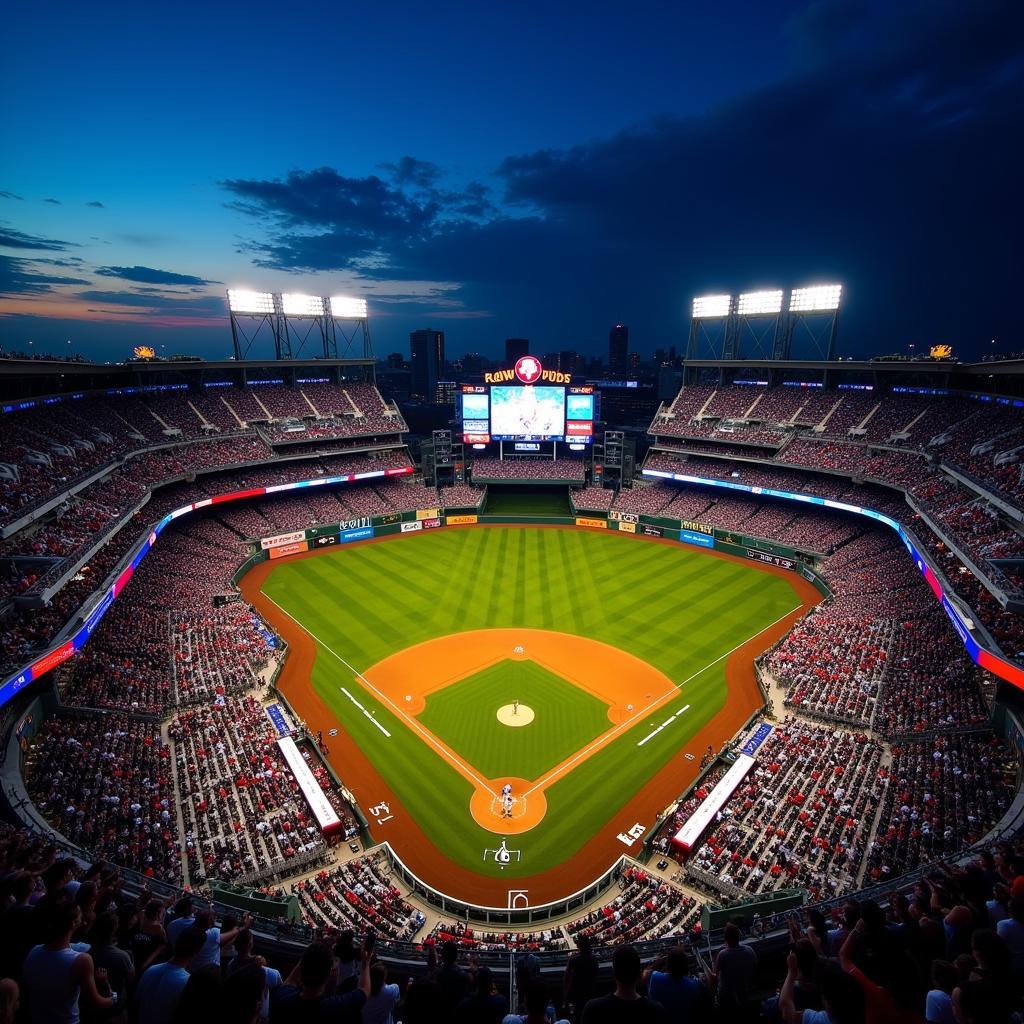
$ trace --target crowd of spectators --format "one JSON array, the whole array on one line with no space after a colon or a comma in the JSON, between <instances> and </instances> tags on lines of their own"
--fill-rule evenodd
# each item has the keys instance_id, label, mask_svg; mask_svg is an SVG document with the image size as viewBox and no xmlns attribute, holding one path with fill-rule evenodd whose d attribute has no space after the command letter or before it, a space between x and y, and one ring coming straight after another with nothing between
<instances>
[{"instance_id":1,"label":"crowd of spectators","mask_svg":"<svg viewBox=\"0 0 1024 1024\"><path fill-rule=\"evenodd\" d=\"M464 483L438 487L440 507L447 509L478 508L482 505L486 492L485 488L477 487Z\"/></svg>"},{"instance_id":2,"label":"crowd of spectators","mask_svg":"<svg viewBox=\"0 0 1024 1024\"><path fill-rule=\"evenodd\" d=\"M892 745L892 764L879 773L886 787L875 838L868 848L868 881L883 881L896 877L919 864L942 860L979 841L1003 814L1016 794L1016 767L1007 746L988 729L973 733L947 733L931 739L912 740Z\"/></svg>"},{"instance_id":3,"label":"crowd of spectators","mask_svg":"<svg viewBox=\"0 0 1024 1024\"><path fill-rule=\"evenodd\" d=\"M701 909L699 903L676 885L637 866L628 866L619 883L619 893L613 900L569 923L565 930L576 941L585 936L594 946L609 946L661 937L668 934L687 934L699 918Z\"/></svg>"},{"instance_id":4,"label":"crowd of spectators","mask_svg":"<svg viewBox=\"0 0 1024 1024\"><path fill-rule=\"evenodd\" d=\"M571 493L573 504L577 510L605 511L610 510L616 494L614 489L591 485Z\"/></svg>"},{"instance_id":5,"label":"crowd of spectators","mask_svg":"<svg viewBox=\"0 0 1024 1024\"><path fill-rule=\"evenodd\" d=\"M161 742L159 725L127 714L66 713L49 716L37 729L25 760L24 778L38 810L69 840L94 855L159 879L177 879L180 875L180 856L175 794L172 785L169 747Z\"/></svg>"},{"instance_id":6,"label":"crowd of spectators","mask_svg":"<svg viewBox=\"0 0 1024 1024\"><path fill-rule=\"evenodd\" d=\"M896 736L981 722L987 718L983 689L985 674L972 663L917 570L906 558L898 538L885 531L870 531L843 547L820 567L835 598L817 608L796 625L765 659L767 670L786 688L786 705L806 713L876 729L885 735Z\"/></svg>"},{"instance_id":7,"label":"crowd of spectators","mask_svg":"<svg viewBox=\"0 0 1024 1024\"><path fill-rule=\"evenodd\" d=\"M327 847L276 741L278 737L262 705L251 696L222 698L179 712L168 730L176 752L177 777L185 829L184 842L193 885L207 878L246 882L293 874L301 867L326 857Z\"/></svg>"},{"instance_id":8,"label":"crowd of spectators","mask_svg":"<svg viewBox=\"0 0 1024 1024\"><path fill-rule=\"evenodd\" d=\"M395 435L408 429L396 407L387 405L372 385L359 383L338 386L325 384L307 385L331 412L324 421L304 389L275 385L247 389L231 388L195 390L173 389L137 395L68 398L54 403L42 400L30 407L5 415L0 423L0 463L11 468L0 479L0 524L5 524L127 456L158 445L159 461L142 467L133 459L132 474L143 486L182 472L272 457L261 438L252 431L250 423L264 423L282 415L303 426L306 436L325 438ZM230 449L218 435L228 433L238 436L229 442L243 447ZM167 447L185 441L201 442L181 448Z\"/></svg>"},{"instance_id":9,"label":"crowd of spectators","mask_svg":"<svg viewBox=\"0 0 1024 1024\"><path fill-rule=\"evenodd\" d=\"M840 896L855 889L870 837L876 809L883 793L877 774L884 752L882 745L864 735L789 717L778 723L759 751L756 766L727 801L686 864L687 873L695 882L730 895L739 893L764 894L780 888L803 887L814 901Z\"/></svg>"},{"instance_id":10,"label":"crowd of spectators","mask_svg":"<svg viewBox=\"0 0 1024 1024\"><path fill-rule=\"evenodd\" d=\"M9 608L0 624L0 669L13 669L44 647L137 542L142 531L173 509L222 493L311 479L410 466L407 454L403 449L384 453L329 457L313 460L284 461L200 477L193 481L159 487L115 536L109 537L43 607ZM102 497L116 511L107 525L107 532L147 494L144 486L126 470L101 481ZM393 507L365 486L356 484L334 489L340 511L333 522L365 515L394 511ZM239 541L245 538L267 536L282 531L269 517L250 505L224 505L222 517ZM24 596L61 572L67 575L69 562L64 560L44 572L28 569L11 577L10 594ZM314 507L331 507L329 493L310 488ZM79 551L103 541L103 530L79 545ZM278 497L264 500L267 510L288 498ZM288 529L312 524L308 520L290 523ZM342 492L356 495L350 503L341 499ZM293 507L299 512L307 506L297 503Z\"/></svg>"},{"instance_id":11,"label":"crowd of spectators","mask_svg":"<svg viewBox=\"0 0 1024 1024\"><path fill-rule=\"evenodd\" d=\"M328 927L361 931L370 930L392 940L411 941L425 924L425 915L407 902L391 880L386 859L382 852L334 865L292 885L291 891L298 896L305 921L312 928Z\"/></svg>"},{"instance_id":12,"label":"crowd of spectators","mask_svg":"<svg viewBox=\"0 0 1024 1024\"><path fill-rule=\"evenodd\" d=\"M492 932L472 927L464 922L440 921L424 939L424 946L437 945L452 942L462 949L496 951L528 951L532 952L565 950L568 945L559 928L547 929L537 932Z\"/></svg>"},{"instance_id":13,"label":"crowd of spectators","mask_svg":"<svg viewBox=\"0 0 1024 1024\"><path fill-rule=\"evenodd\" d=\"M586 464L583 459L565 458L550 459L533 457L513 457L507 456L503 458L491 457L476 457L471 464L471 474L474 480L479 482L515 480L549 480L559 482L584 483Z\"/></svg>"},{"instance_id":14,"label":"crowd of spectators","mask_svg":"<svg viewBox=\"0 0 1024 1024\"><path fill-rule=\"evenodd\" d=\"M440 930L417 952L405 954L402 973L375 959L372 941L358 942L353 929L327 928L303 951L294 969L255 955L253 919L227 914L220 920L191 894L162 901L132 887L105 861L82 870L73 860L61 860L44 841L5 826L0 831L0 1014L12 1022L18 1009L33 1024L60 1020L127 1019L146 1024L215 1020L247 1024L321 1020L420 1023L435 1021L598 1024L621 1020L723 1024L784 1021L788 1024L920 1024L1010 1024L1020 1010L1024 954L1024 860L1017 846L1001 843L957 867L938 863L911 887L890 895L885 906L871 900L839 902L828 912L814 908L788 918L789 952L783 965L764 948L744 941L740 926L730 922L709 969L698 967L681 927L679 944L644 964L640 950L622 937L621 918L570 926L577 947L561 972L541 971L542 962L530 947L516 951L515 973L521 1006L512 1006L489 968L470 958L460 963L461 926L453 926L450 941ZM629 913L635 913L654 889L641 873L623 882ZM599 963L607 958L585 932L595 927L616 941L610 982L602 978Z\"/></svg>"}]
</instances>

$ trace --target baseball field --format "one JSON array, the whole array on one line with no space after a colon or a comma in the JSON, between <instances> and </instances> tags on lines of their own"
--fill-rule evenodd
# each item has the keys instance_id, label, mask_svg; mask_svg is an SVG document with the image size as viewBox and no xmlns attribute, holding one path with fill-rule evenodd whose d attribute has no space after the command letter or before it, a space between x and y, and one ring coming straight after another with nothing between
<instances>
[{"instance_id":1,"label":"baseball field","mask_svg":"<svg viewBox=\"0 0 1024 1024\"><path fill-rule=\"evenodd\" d=\"M388 840L413 871L449 895L504 906L504 886L529 887L529 902L570 893L592 880L591 863L607 866L628 849L623 830L653 824L654 815L694 777L705 746L728 739L759 703L750 663L817 597L801 578L680 544L586 529L496 526L441 529L341 547L257 566L244 580L243 592L290 643L281 689L313 729L322 728L332 764L368 815L374 839Z\"/></svg>"}]
</instances>

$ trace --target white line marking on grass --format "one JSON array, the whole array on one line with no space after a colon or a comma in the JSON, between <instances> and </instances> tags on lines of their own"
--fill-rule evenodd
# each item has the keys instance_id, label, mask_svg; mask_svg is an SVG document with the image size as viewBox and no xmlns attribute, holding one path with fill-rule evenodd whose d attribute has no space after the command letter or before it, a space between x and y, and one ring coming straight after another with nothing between
<instances>
[{"instance_id":1,"label":"white line marking on grass","mask_svg":"<svg viewBox=\"0 0 1024 1024\"><path fill-rule=\"evenodd\" d=\"M372 713L368 711L346 687L339 688L363 714L366 717L371 721L373 725L381 731L386 737L391 738L391 733L373 717Z\"/></svg>"},{"instance_id":2,"label":"white line marking on grass","mask_svg":"<svg viewBox=\"0 0 1024 1024\"><path fill-rule=\"evenodd\" d=\"M648 708L637 712L578 752L539 780L523 795L528 796L538 789L546 785L596 748L606 745L615 734L632 725L640 718L679 691L682 687L734 653L743 646L756 638L803 607L801 602L755 634L743 640L733 648L715 659L654 700Z\"/></svg>"},{"instance_id":3,"label":"white line marking on grass","mask_svg":"<svg viewBox=\"0 0 1024 1024\"><path fill-rule=\"evenodd\" d=\"M636 746L640 747L644 745L658 734L678 717L687 711L692 705L687 704L655 729L649 734L638 742Z\"/></svg>"},{"instance_id":4,"label":"white line marking on grass","mask_svg":"<svg viewBox=\"0 0 1024 1024\"><path fill-rule=\"evenodd\" d=\"M433 747L448 763L453 763L452 755L428 732L414 719L370 682L370 680L347 661L268 595L262 595L298 626L320 646L343 665L399 717ZM493 790L462 760L458 759L462 770L494 797L498 794ZM385 732L384 728L364 710L364 712L378 728Z\"/></svg>"},{"instance_id":5,"label":"white line marking on grass","mask_svg":"<svg viewBox=\"0 0 1024 1024\"><path fill-rule=\"evenodd\" d=\"M346 687L339 687L340 691L344 693L350 700L360 711L364 711L364 707L356 698L356 697L349 692Z\"/></svg>"}]
</instances>

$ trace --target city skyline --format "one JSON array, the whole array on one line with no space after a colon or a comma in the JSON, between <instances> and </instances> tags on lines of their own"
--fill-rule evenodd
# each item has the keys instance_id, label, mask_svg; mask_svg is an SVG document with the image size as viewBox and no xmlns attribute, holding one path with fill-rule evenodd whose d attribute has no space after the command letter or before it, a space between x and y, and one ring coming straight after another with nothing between
<instances>
[{"instance_id":1,"label":"city skyline","mask_svg":"<svg viewBox=\"0 0 1024 1024\"><path fill-rule=\"evenodd\" d=\"M528 337L534 350L607 356L608 331L617 321L630 326L630 348L647 358L658 348L684 350L692 296L838 281L844 285L838 353L856 357L947 344L965 358L1020 348L1013 307L1019 269L1016 236L1024 219L1014 171L1019 123L1024 119L1024 14L1019 5L991 0L971 6L787 1L779 5L681 11L650 3L638 9L520 6L515 18L458 3L427 12L411 4L359 11L360 53L350 63L306 61L300 76L264 75L258 54L272 28L275 53L306 44L310 22L323 37L345 38L356 12L315 5L301 24L284 22L270 5L226 5L214 12L138 10L116 2L99 14L66 5L57 21L39 9L14 9L0 47L0 87L10 96L10 149L0 167L0 347L76 353L101 360L126 357L137 343L168 353L226 356L231 348L226 287L366 297L377 355L404 349L409 332L429 325L445 332L449 349L500 357L506 338ZM35 70L41 53L59 74Z\"/></svg>"}]
</instances>

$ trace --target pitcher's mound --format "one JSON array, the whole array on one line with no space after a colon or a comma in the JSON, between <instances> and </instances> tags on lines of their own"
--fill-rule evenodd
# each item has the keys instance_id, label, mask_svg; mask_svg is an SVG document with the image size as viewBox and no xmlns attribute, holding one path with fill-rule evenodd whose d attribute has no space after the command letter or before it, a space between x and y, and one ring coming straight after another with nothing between
<instances>
[{"instance_id":1,"label":"pitcher's mound","mask_svg":"<svg viewBox=\"0 0 1024 1024\"><path fill-rule=\"evenodd\" d=\"M528 725L534 720L535 714L533 709L523 704L519 704L517 710L515 704L507 704L497 710L497 719L506 726L517 727Z\"/></svg>"}]
</instances>

